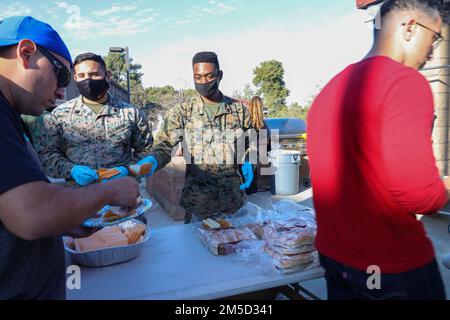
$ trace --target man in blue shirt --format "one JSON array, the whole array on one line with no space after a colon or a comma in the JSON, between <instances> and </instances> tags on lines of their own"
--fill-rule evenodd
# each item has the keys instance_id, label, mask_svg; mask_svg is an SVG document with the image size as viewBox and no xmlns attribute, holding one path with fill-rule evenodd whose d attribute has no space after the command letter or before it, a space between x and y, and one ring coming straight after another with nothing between
<instances>
[{"instance_id":1,"label":"man in blue shirt","mask_svg":"<svg viewBox=\"0 0 450 320\"><path fill-rule=\"evenodd\" d=\"M54 105L56 100L64 98L64 90L70 79L71 56L66 46L55 30L47 24L29 17L9 17L0 22L0 166L3 170L0 179L0 299L65 299L65 268L62 234L81 235L86 233L80 226L84 220L92 216L106 204L125 206L135 205L139 193L137 181L127 177L100 184L94 184L85 188L69 189L48 183L46 176L42 171L38 160L20 119L20 114L39 115Z\"/></svg>"}]
</instances>

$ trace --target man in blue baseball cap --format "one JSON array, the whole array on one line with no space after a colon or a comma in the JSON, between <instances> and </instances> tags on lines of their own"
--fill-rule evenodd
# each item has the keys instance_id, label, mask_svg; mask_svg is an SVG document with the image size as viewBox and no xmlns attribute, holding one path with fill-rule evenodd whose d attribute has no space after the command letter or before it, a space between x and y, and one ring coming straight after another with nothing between
<instances>
[{"instance_id":1,"label":"man in blue baseball cap","mask_svg":"<svg viewBox=\"0 0 450 320\"><path fill-rule=\"evenodd\" d=\"M64 89L70 81L70 69L72 65L72 60L68 49L56 31L50 26L29 16L25 17L18 17L5 18L0 24L0 51L6 59L1 65L4 72L10 71L6 77L14 83L27 82L22 86L16 86L14 92L3 92L7 96L15 93L18 99L16 108L19 113L24 114L39 115L47 108L54 106L56 99L64 99ZM22 57L23 65L19 67L13 57ZM34 68L35 59L39 59L43 68ZM34 86L34 92L30 94L30 86ZM41 72L49 70L54 72Z\"/></svg>"},{"instance_id":2,"label":"man in blue baseball cap","mask_svg":"<svg viewBox=\"0 0 450 320\"><path fill-rule=\"evenodd\" d=\"M48 183L47 177L43 172L20 117L21 114L40 115L46 109L53 106L56 99L64 98L64 89L70 81L70 70L72 62L68 49L56 31L50 25L29 17L9 17L0 22L0 167L2 171L0 179L0 299L65 299L65 272L64 251L61 235L84 236L87 231L79 227L84 220L92 216L106 204L128 207L136 204L139 193L138 184L133 178L127 177L100 184L93 184L85 188L69 189Z\"/></svg>"}]
</instances>

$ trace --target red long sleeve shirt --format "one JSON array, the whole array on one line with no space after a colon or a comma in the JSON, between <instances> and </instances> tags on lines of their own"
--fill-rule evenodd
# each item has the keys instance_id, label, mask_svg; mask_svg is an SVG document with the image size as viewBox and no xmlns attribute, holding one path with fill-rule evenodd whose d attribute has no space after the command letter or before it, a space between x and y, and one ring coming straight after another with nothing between
<instances>
[{"instance_id":1,"label":"red long sleeve shirt","mask_svg":"<svg viewBox=\"0 0 450 320\"><path fill-rule=\"evenodd\" d=\"M384 56L376 56L349 66L329 82L315 100L308 116L308 151L318 227L316 246L319 252L341 263L365 271L369 265L378 265L383 273L399 273L424 266L434 259L434 250L421 222L417 220L415 214L430 214L443 207L447 201L447 192L439 176L432 150L431 136L433 117L433 96L427 80L418 72Z\"/></svg>"}]
</instances>

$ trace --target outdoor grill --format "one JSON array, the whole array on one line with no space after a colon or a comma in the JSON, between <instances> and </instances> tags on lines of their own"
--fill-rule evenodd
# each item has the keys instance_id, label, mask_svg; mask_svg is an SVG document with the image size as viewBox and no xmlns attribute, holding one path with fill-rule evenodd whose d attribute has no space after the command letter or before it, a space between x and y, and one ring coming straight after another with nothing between
<instances>
[{"instance_id":1,"label":"outdoor grill","mask_svg":"<svg viewBox=\"0 0 450 320\"><path fill-rule=\"evenodd\" d=\"M264 119L265 127L268 131L268 135L269 141L268 150L278 149L287 150L294 150L302 152L302 155L306 151L305 146L305 142L302 135L306 133L306 124L304 120L297 118L271 118L267 119ZM270 138L275 131L278 130L278 141L271 141Z\"/></svg>"},{"instance_id":2,"label":"outdoor grill","mask_svg":"<svg viewBox=\"0 0 450 320\"><path fill-rule=\"evenodd\" d=\"M268 153L274 150L288 150L299 151L302 159L306 156L306 144L305 140L306 124L304 120L297 118L266 118L264 121L268 139L267 148ZM272 192L273 190L273 176L267 176L261 175L261 170L258 170L258 187L266 189L269 185ZM300 178L305 187L310 187L309 167L307 173L302 173L305 167L303 164L300 168ZM260 165L260 168L268 167L270 165ZM277 139L271 139L272 135L276 135Z\"/></svg>"}]
</instances>

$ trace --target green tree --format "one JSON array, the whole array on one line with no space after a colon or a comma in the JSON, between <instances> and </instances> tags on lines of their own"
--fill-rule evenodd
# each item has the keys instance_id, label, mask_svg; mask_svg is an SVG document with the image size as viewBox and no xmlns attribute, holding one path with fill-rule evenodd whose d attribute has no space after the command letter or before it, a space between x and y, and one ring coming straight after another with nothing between
<instances>
[{"instance_id":1,"label":"green tree","mask_svg":"<svg viewBox=\"0 0 450 320\"><path fill-rule=\"evenodd\" d=\"M250 100L256 95L254 91L250 85L251 84L246 84L244 87L242 94L243 94L244 99L249 100Z\"/></svg>"},{"instance_id":2,"label":"green tree","mask_svg":"<svg viewBox=\"0 0 450 320\"><path fill-rule=\"evenodd\" d=\"M171 108L185 100L186 100L186 95L190 95L190 91L186 90L182 90L178 91L171 86L168 85L163 87L150 87L145 89L145 99L144 97L145 104L144 108L147 113L148 117L154 124L156 127L159 115L163 115Z\"/></svg>"},{"instance_id":3,"label":"green tree","mask_svg":"<svg viewBox=\"0 0 450 320\"><path fill-rule=\"evenodd\" d=\"M142 84L142 78L143 74L141 71L142 67L140 64L134 63L131 57L129 66L130 72L130 80L131 102L138 107L143 107L145 104L145 91ZM112 74L112 79L114 80L124 88L127 89L127 71L125 55L124 54L116 53L109 52L104 58L107 68Z\"/></svg>"},{"instance_id":4,"label":"green tree","mask_svg":"<svg viewBox=\"0 0 450 320\"><path fill-rule=\"evenodd\" d=\"M296 102L295 102L291 104L288 109L287 112L288 117L292 117L299 118L305 120L306 120L309 108L307 107L302 106Z\"/></svg>"},{"instance_id":5,"label":"green tree","mask_svg":"<svg viewBox=\"0 0 450 320\"><path fill-rule=\"evenodd\" d=\"M127 77L126 79L127 71L125 55L120 53L115 53L109 52L104 58L107 67L112 73L112 78L118 82L122 85L126 87L127 83ZM130 72L130 83L142 84L142 78L143 74L141 71L142 67L140 64L134 63L132 58L130 58L129 66Z\"/></svg>"},{"instance_id":6,"label":"green tree","mask_svg":"<svg viewBox=\"0 0 450 320\"><path fill-rule=\"evenodd\" d=\"M306 120L307 115L309 108L307 107L301 106L299 103L295 102L288 107L277 110L273 112L270 116L270 117L277 118L298 118Z\"/></svg>"},{"instance_id":7,"label":"green tree","mask_svg":"<svg viewBox=\"0 0 450 320\"><path fill-rule=\"evenodd\" d=\"M287 108L286 103L286 99L289 95L289 90L285 87L284 76L284 70L281 62L273 60L263 62L253 70L254 77L253 80L253 84L258 88L256 94L262 96L269 112L269 117L278 112L281 112Z\"/></svg>"},{"instance_id":8,"label":"green tree","mask_svg":"<svg viewBox=\"0 0 450 320\"><path fill-rule=\"evenodd\" d=\"M245 88L241 91L235 91L232 96L234 98L240 100L245 100L250 101L255 95L255 93L250 84L247 84L243 87Z\"/></svg>"},{"instance_id":9,"label":"green tree","mask_svg":"<svg viewBox=\"0 0 450 320\"><path fill-rule=\"evenodd\" d=\"M142 85L137 83L133 81L130 81L131 95L131 103L135 106L141 109L145 106L146 102L146 96L144 87Z\"/></svg>"}]
</instances>

